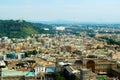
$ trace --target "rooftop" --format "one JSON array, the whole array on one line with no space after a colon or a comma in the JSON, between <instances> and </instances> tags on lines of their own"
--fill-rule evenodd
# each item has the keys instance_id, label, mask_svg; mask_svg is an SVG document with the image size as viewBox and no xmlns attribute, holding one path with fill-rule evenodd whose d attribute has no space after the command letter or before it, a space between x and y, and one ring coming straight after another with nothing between
<instances>
[{"instance_id":1,"label":"rooftop","mask_svg":"<svg viewBox=\"0 0 120 80\"><path fill-rule=\"evenodd\" d=\"M26 77L31 76L35 76L34 73L35 72L29 72L17 71L3 71L2 73L2 77L11 76L28 76Z\"/></svg>"}]
</instances>

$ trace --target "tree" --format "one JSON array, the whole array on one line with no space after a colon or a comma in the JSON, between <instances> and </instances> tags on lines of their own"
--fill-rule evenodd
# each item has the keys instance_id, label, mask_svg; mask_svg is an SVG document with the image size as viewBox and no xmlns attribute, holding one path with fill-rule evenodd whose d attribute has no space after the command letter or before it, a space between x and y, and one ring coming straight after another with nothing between
<instances>
[{"instance_id":1,"label":"tree","mask_svg":"<svg viewBox=\"0 0 120 80\"><path fill-rule=\"evenodd\" d=\"M66 79L59 74L60 73L55 72L53 73L52 74L54 78L55 76L55 80L64 80Z\"/></svg>"},{"instance_id":2,"label":"tree","mask_svg":"<svg viewBox=\"0 0 120 80\"><path fill-rule=\"evenodd\" d=\"M38 52L35 50L31 51L25 52L25 57L28 57L30 55L36 55Z\"/></svg>"},{"instance_id":3,"label":"tree","mask_svg":"<svg viewBox=\"0 0 120 80\"><path fill-rule=\"evenodd\" d=\"M35 61L33 60L27 60L28 63L35 63Z\"/></svg>"},{"instance_id":4,"label":"tree","mask_svg":"<svg viewBox=\"0 0 120 80\"><path fill-rule=\"evenodd\" d=\"M24 65L24 63L20 62L21 63L16 64L16 66L20 66L23 67Z\"/></svg>"},{"instance_id":5,"label":"tree","mask_svg":"<svg viewBox=\"0 0 120 80\"><path fill-rule=\"evenodd\" d=\"M29 55L29 53L27 52L25 52L25 57L28 57Z\"/></svg>"},{"instance_id":6,"label":"tree","mask_svg":"<svg viewBox=\"0 0 120 80\"><path fill-rule=\"evenodd\" d=\"M35 50L33 50L32 53L33 55L37 55L35 54L39 53Z\"/></svg>"},{"instance_id":7,"label":"tree","mask_svg":"<svg viewBox=\"0 0 120 80\"><path fill-rule=\"evenodd\" d=\"M0 66L0 69L3 68L7 67L5 66Z\"/></svg>"}]
</instances>

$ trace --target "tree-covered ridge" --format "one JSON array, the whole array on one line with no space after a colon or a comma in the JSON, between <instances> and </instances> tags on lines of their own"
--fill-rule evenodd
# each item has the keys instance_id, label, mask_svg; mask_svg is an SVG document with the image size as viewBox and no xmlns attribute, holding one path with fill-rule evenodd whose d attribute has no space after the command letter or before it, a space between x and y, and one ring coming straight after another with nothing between
<instances>
[{"instance_id":1,"label":"tree-covered ridge","mask_svg":"<svg viewBox=\"0 0 120 80\"><path fill-rule=\"evenodd\" d=\"M12 38L16 37L14 38L22 38L20 37L24 38L32 34L37 34L38 32L34 26L32 25L34 24L21 20L15 20L17 21L13 20L0 20L0 37L4 36L8 36L8 37Z\"/></svg>"}]
</instances>

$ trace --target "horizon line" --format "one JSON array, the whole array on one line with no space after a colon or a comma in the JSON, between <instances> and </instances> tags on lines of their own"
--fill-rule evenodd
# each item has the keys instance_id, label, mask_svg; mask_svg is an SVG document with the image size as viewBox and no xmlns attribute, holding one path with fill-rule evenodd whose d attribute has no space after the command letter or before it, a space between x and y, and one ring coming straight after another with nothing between
<instances>
[{"instance_id":1,"label":"horizon line","mask_svg":"<svg viewBox=\"0 0 120 80\"><path fill-rule=\"evenodd\" d=\"M28 22L39 23L47 23L51 24L49 23L53 24L51 23L58 24L56 23L61 24L66 24L64 23L68 24L66 23L71 24L69 23L73 24L71 23L76 24L120 24L120 22L111 22L103 21L105 22L101 21L103 22L97 21L79 21L65 20L37 20L23 19L0 19L1 20L23 20Z\"/></svg>"}]
</instances>

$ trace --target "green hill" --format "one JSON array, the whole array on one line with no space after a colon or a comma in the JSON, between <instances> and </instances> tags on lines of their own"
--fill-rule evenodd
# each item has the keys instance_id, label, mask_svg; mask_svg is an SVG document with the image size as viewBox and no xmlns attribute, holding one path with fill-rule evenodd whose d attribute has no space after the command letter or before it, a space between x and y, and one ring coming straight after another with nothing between
<instances>
[{"instance_id":1,"label":"green hill","mask_svg":"<svg viewBox=\"0 0 120 80\"><path fill-rule=\"evenodd\" d=\"M14 21L16 20L0 20L0 37L5 36L7 36L11 38L24 38L32 34L36 34L39 33L37 28L32 25L34 24L25 21L19 20Z\"/></svg>"}]
</instances>

